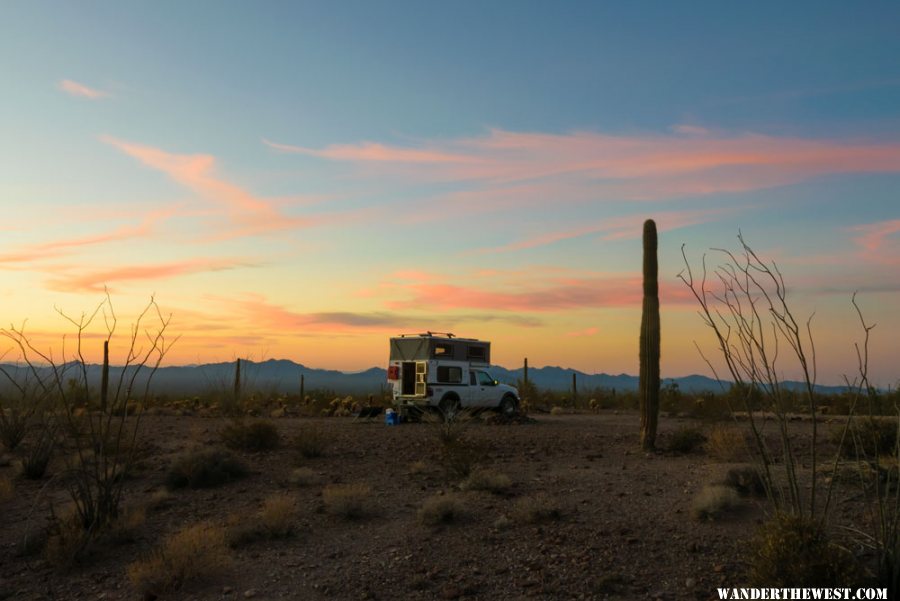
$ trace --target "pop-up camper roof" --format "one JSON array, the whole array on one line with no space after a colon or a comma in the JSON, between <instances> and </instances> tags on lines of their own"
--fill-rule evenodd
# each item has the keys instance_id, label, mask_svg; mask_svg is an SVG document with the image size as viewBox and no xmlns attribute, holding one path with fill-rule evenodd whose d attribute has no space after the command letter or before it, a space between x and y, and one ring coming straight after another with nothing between
<instances>
[{"instance_id":1,"label":"pop-up camper roof","mask_svg":"<svg viewBox=\"0 0 900 601\"><path fill-rule=\"evenodd\" d=\"M490 364L490 342L467 338L458 338L448 333L427 332L422 334L404 335L390 338L390 361L412 361L437 360L441 359L459 361L465 361L488 365Z\"/></svg>"}]
</instances>

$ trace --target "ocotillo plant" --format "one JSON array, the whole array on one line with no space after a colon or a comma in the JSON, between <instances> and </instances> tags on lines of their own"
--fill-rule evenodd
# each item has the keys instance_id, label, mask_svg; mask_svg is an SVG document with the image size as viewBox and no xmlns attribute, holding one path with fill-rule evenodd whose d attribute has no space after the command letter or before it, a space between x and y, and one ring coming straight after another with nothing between
<instances>
[{"instance_id":1,"label":"ocotillo plant","mask_svg":"<svg viewBox=\"0 0 900 601\"><path fill-rule=\"evenodd\" d=\"M100 399L101 411L107 411L108 388L109 378L109 341L105 340L103 344L103 362L101 376L101 390Z\"/></svg>"},{"instance_id":2,"label":"ocotillo plant","mask_svg":"<svg viewBox=\"0 0 900 601\"><path fill-rule=\"evenodd\" d=\"M640 357L640 378L641 445L644 450L652 450L655 446L659 406L660 378L660 325L658 285L657 238L656 224L651 218L644 222L643 235L643 301L639 349Z\"/></svg>"}]
</instances>

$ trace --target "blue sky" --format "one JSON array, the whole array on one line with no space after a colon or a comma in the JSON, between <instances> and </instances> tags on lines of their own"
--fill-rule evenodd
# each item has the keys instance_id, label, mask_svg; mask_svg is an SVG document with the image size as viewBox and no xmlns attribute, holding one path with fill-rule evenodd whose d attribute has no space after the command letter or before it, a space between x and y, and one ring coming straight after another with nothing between
<instances>
[{"instance_id":1,"label":"blue sky","mask_svg":"<svg viewBox=\"0 0 900 601\"><path fill-rule=\"evenodd\" d=\"M879 322L877 374L885 384L896 380L898 272L900 132L900 6L895 3L472 3L13 2L5 5L0 34L0 198L12 216L0 247L6 295L2 312L15 322L29 316L48 340L56 333L51 307L86 308L106 285L126 308L155 292L181 322L180 363L245 356L285 356L312 365L353 370L383 363L386 335L425 327L493 339L500 363L564 364L588 371L635 372L637 308L628 287L639 272L640 221L653 216L661 225L661 276L676 296L663 309L673 327L664 347L664 376L704 371L691 341L705 336L676 290L682 242L697 254L712 246L733 246L739 228L753 246L782 264L802 308L823 321L823 371L830 382L852 367L854 325L848 297L857 288L873 321Z\"/></svg>"}]
</instances>

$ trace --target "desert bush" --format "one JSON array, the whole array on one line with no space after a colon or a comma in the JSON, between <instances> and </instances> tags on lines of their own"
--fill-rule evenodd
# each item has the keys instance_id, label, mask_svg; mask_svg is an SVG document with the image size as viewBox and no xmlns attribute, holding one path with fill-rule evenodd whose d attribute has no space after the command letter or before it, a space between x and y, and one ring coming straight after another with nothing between
<instances>
[{"instance_id":1,"label":"desert bush","mask_svg":"<svg viewBox=\"0 0 900 601\"><path fill-rule=\"evenodd\" d=\"M128 578L136 588L147 596L154 596L178 589L188 584L211 580L226 571L231 565L233 561L228 548L224 529L207 523L201 523L186 528L166 538L160 547L145 558L130 564L127 568Z\"/></svg>"},{"instance_id":2,"label":"desert bush","mask_svg":"<svg viewBox=\"0 0 900 601\"><path fill-rule=\"evenodd\" d=\"M31 444L27 445L23 456L21 462L22 469L21 476L27 479L36 480L43 478L51 461L56 444L56 431L49 425L40 427L37 435Z\"/></svg>"},{"instance_id":3,"label":"desert bush","mask_svg":"<svg viewBox=\"0 0 900 601\"><path fill-rule=\"evenodd\" d=\"M245 465L234 455L228 451L220 449L202 449L188 452L183 454L174 461L167 472L166 481L167 485L170 489L185 488L206 488L218 486L243 477L247 475L248 471Z\"/></svg>"},{"instance_id":4,"label":"desert bush","mask_svg":"<svg viewBox=\"0 0 900 601\"><path fill-rule=\"evenodd\" d=\"M260 514L260 522L270 538L285 538L292 535L294 531L294 521L297 512L294 498L284 494L275 494L266 499Z\"/></svg>"},{"instance_id":5,"label":"desert bush","mask_svg":"<svg viewBox=\"0 0 900 601\"><path fill-rule=\"evenodd\" d=\"M435 495L426 499L417 513L417 518L420 523L426 526L437 526L456 522L467 514L465 503L458 495Z\"/></svg>"},{"instance_id":6,"label":"desert bush","mask_svg":"<svg viewBox=\"0 0 900 601\"><path fill-rule=\"evenodd\" d=\"M813 587L852 586L860 582L861 570L854 557L846 550L831 541L821 522L794 514L779 513L761 527L752 541L749 550L749 576L751 584L772 587Z\"/></svg>"},{"instance_id":7,"label":"desert bush","mask_svg":"<svg viewBox=\"0 0 900 601\"><path fill-rule=\"evenodd\" d=\"M897 419L884 419L873 416L866 416L852 419L847 435L843 436L842 429L837 429L832 432L832 438L834 442L840 444L842 436L843 444L840 449L842 456L853 459L873 459L883 456L897 455L898 446L898 424Z\"/></svg>"},{"instance_id":8,"label":"desert bush","mask_svg":"<svg viewBox=\"0 0 900 601\"><path fill-rule=\"evenodd\" d=\"M303 487L311 485L316 480L315 473L309 468L302 467L292 470L292 471L288 478L288 484L297 487Z\"/></svg>"},{"instance_id":9,"label":"desert bush","mask_svg":"<svg viewBox=\"0 0 900 601\"><path fill-rule=\"evenodd\" d=\"M0 443L8 450L12 451L23 441L27 433L33 409L26 407L19 407L19 403L13 403L6 399L0 398Z\"/></svg>"},{"instance_id":10,"label":"desert bush","mask_svg":"<svg viewBox=\"0 0 900 601\"><path fill-rule=\"evenodd\" d=\"M734 490L741 496L749 496L762 497L766 496L766 491L764 482L757 468L753 466L743 466L730 469L727 473L722 484Z\"/></svg>"},{"instance_id":11,"label":"desert bush","mask_svg":"<svg viewBox=\"0 0 900 601\"><path fill-rule=\"evenodd\" d=\"M693 501L692 506L692 512L695 518L702 519L713 520L720 517L724 514L733 510L738 507L740 502L738 494L734 489L724 485L708 485L703 487Z\"/></svg>"},{"instance_id":12,"label":"desert bush","mask_svg":"<svg viewBox=\"0 0 900 601\"><path fill-rule=\"evenodd\" d=\"M48 530L45 549L45 556L49 564L58 569L68 569L83 560L89 555L91 544L93 540L92 532L85 529L74 507L68 507L59 514L52 512Z\"/></svg>"},{"instance_id":13,"label":"desert bush","mask_svg":"<svg viewBox=\"0 0 900 601\"><path fill-rule=\"evenodd\" d=\"M710 430L706 443L706 448L710 455L724 462L733 462L745 459L748 453L746 437L744 431L737 426L720 424L715 426Z\"/></svg>"},{"instance_id":14,"label":"desert bush","mask_svg":"<svg viewBox=\"0 0 900 601\"><path fill-rule=\"evenodd\" d=\"M556 405L554 405L550 410L550 414L555 416L557 415L561 415L565 413L565 409L563 407Z\"/></svg>"},{"instance_id":15,"label":"desert bush","mask_svg":"<svg viewBox=\"0 0 900 601\"><path fill-rule=\"evenodd\" d=\"M511 513L512 519L518 523L531 524L561 520L562 514L559 503L555 499L543 493L539 493L535 495L521 498L513 505Z\"/></svg>"},{"instance_id":16,"label":"desert bush","mask_svg":"<svg viewBox=\"0 0 900 601\"><path fill-rule=\"evenodd\" d=\"M511 478L505 474L489 469L479 469L471 473L461 485L462 490L486 491L496 494L506 493L512 484Z\"/></svg>"},{"instance_id":17,"label":"desert bush","mask_svg":"<svg viewBox=\"0 0 900 601\"><path fill-rule=\"evenodd\" d=\"M303 459L311 459L321 457L326 451L328 441L326 436L320 429L313 427L303 427L295 437L292 446Z\"/></svg>"},{"instance_id":18,"label":"desert bush","mask_svg":"<svg viewBox=\"0 0 900 601\"><path fill-rule=\"evenodd\" d=\"M223 444L230 449L257 452L272 450L278 447L280 439L277 427L273 424L265 421L255 421L249 422L233 421L221 430L220 435Z\"/></svg>"},{"instance_id":19,"label":"desert bush","mask_svg":"<svg viewBox=\"0 0 900 601\"><path fill-rule=\"evenodd\" d=\"M409 464L409 475L415 475L424 473L427 471L428 467L427 463L423 461L419 460L413 462Z\"/></svg>"},{"instance_id":20,"label":"desert bush","mask_svg":"<svg viewBox=\"0 0 900 601\"><path fill-rule=\"evenodd\" d=\"M163 488L155 491L152 493L147 501L146 506L147 510L152 511L157 511L168 506L172 503L173 496L167 489Z\"/></svg>"},{"instance_id":21,"label":"desert bush","mask_svg":"<svg viewBox=\"0 0 900 601\"><path fill-rule=\"evenodd\" d=\"M332 514L347 519L359 519L365 517L372 512L371 499L371 487L364 484L350 484L348 485L330 485L325 488L322 495L326 510Z\"/></svg>"},{"instance_id":22,"label":"desert bush","mask_svg":"<svg viewBox=\"0 0 900 601\"><path fill-rule=\"evenodd\" d=\"M437 459L450 479L460 479L467 478L477 466L485 461L486 455L483 446L472 440L466 435L466 431L473 421L474 413L469 410L463 410L448 416L438 416L428 413L423 414L423 420L431 429L437 452Z\"/></svg>"},{"instance_id":23,"label":"desert bush","mask_svg":"<svg viewBox=\"0 0 900 601\"><path fill-rule=\"evenodd\" d=\"M0 503L5 502L13 498L15 493L15 488L13 482L8 478L4 477L0 477Z\"/></svg>"},{"instance_id":24,"label":"desert bush","mask_svg":"<svg viewBox=\"0 0 900 601\"><path fill-rule=\"evenodd\" d=\"M706 440L706 438L699 429L692 427L683 427L673 432L669 440L668 449L672 452L682 454L691 453L702 445Z\"/></svg>"}]
</instances>

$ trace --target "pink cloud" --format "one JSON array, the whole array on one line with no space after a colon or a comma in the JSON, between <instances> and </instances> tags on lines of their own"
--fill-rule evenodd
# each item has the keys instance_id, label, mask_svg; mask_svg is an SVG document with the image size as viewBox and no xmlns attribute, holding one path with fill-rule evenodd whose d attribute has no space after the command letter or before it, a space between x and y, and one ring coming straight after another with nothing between
<instances>
[{"instance_id":1,"label":"pink cloud","mask_svg":"<svg viewBox=\"0 0 900 601\"><path fill-rule=\"evenodd\" d=\"M491 253L521 250L544 246L566 240L597 234L604 240L639 238L642 234L642 225L647 216L641 215L630 215L606 220L598 224L593 224L567 230L550 232L498 247L479 249L476 253ZM736 213L738 209L710 209L661 212L650 216L656 221L658 232L668 231L716 220L723 215Z\"/></svg>"},{"instance_id":2,"label":"pink cloud","mask_svg":"<svg viewBox=\"0 0 900 601\"><path fill-rule=\"evenodd\" d=\"M872 262L884 264L900 264L900 237L896 236L900 231L900 219L893 219L869 224L854 226L849 229L860 234L853 241L862 248L862 257Z\"/></svg>"},{"instance_id":3,"label":"pink cloud","mask_svg":"<svg viewBox=\"0 0 900 601\"><path fill-rule=\"evenodd\" d=\"M149 167L164 173L173 180L223 209L232 226L222 237L247 236L311 225L314 220L288 216L280 211L273 200L258 197L244 189L215 175L216 159L210 155L182 155L169 153L160 149L127 142L108 136L100 136L102 140Z\"/></svg>"},{"instance_id":4,"label":"pink cloud","mask_svg":"<svg viewBox=\"0 0 900 601\"><path fill-rule=\"evenodd\" d=\"M585 337L592 336L596 335L600 330L596 327L590 327L583 330L574 331L564 334L568 337Z\"/></svg>"},{"instance_id":5,"label":"pink cloud","mask_svg":"<svg viewBox=\"0 0 900 601\"><path fill-rule=\"evenodd\" d=\"M200 258L176 262L153 264L122 266L104 270L75 273L60 275L49 281L48 285L51 289L67 292L102 292L107 285L113 282L156 280L203 272L218 271L248 266L246 261L226 259L204 259Z\"/></svg>"},{"instance_id":6,"label":"pink cloud","mask_svg":"<svg viewBox=\"0 0 900 601\"><path fill-rule=\"evenodd\" d=\"M89 87L81 83L71 80L65 79L58 82L58 88L63 91L72 96L96 100L110 96L107 92Z\"/></svg>"},{"instance_id":7,"label":"pink cloud","mask_svg":"<svg viewBox=\"0 0 900 601\"><path fill-rule=\"evenodd\" d=\"M606 307L639 306L642 301L641 275L587 278L568 277L537 285L525 283L511 283L490 288L447 284L421 283L394 284L394 294L409 298L387 301L387 307L394 309L404 309L415 308L425 310L477 309L497 311L540 312L550 312L592 307ZM668 303L690 303L692 299L685 291L683 286L676 282L663 282L660 286L660 295Z\"/></svg>"},{"instance_id":8,"label":"pink cloud","mask_svg":"<svg viewBox=\"0 0 900 601\"><path fill-rule=\"evenodd\" d=\"M522 133L494 129L480 137L427 141L416 147L398 147L368 142L352 145L336 145L317 150L299 147L277 146L317 157L363 165L379 164L383 172L393 171L406 177L434 181L479 183L490 194L505 186L546 183L575 185L591 191L594 199L647 200L752 190L795 183L828 173L900 172L900 145L781 137L752 134L729 135L709 132L695 126L676 126L675 135L609 135L592 132L577 132L566 134ZM408 169L409 163L416 163L416 170Z\"/></svg>"}]
</instances>

